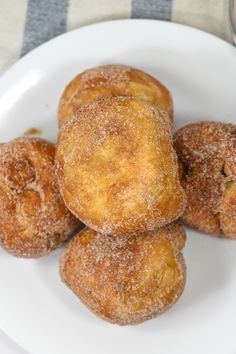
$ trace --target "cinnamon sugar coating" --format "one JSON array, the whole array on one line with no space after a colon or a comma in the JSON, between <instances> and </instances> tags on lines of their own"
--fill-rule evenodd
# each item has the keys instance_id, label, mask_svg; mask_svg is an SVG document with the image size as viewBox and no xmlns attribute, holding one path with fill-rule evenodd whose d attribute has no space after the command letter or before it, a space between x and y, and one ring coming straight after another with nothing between
<instances>
[{"instance_id":1,"label":"cinnamon sugar coating","mask_svg":"<svg viewBox=\"0 0 236 354\"><path fill-rule=\"evenodd\" d=\"M172 139L168 126L160 113L154 108L145 102L129 97L106 97L83 107L77 112L76 117L70 120L61 128L57 145L56 164L56 172L61 192L68 209L88 226L101 233L118 235L142 232L160 227L171 222L180 216L185 205L185 195L179 180L176 156L172 144Z\"/></svg>"},{"instance_id":2,"label":"cinnamon sugar coating","mask_svg":"<svg viewBox=\"0 0 236 354\"><path fill-rule=\"evenodd\" d=\"M137 235L115 236L102 235L90 229L84 229L70 241L60 261L60 271L62 280L81 300L88 308L101 318L110 322L122 325L129 325L139 323L152 318L162 313L174 304L182 293L185 285L186 271L184 260L181 251L185 243L185 233L183 227L176 223L169 225L152 232Z\"/></svg>"},{"instance_id":3,"label":"cinnamon sugar coating","mask_svg":"<svg viewBox=\"0 0 236 354\"><path fill-rule=\"evenodd\" d=\"M187 196L187 206L182 218L186 224L203 232L214 235L222 236L227 238L236 239L236 125L217 122L202 122L188 125L180 129L175 136L175 145L181 166L182 173L181 182Z\"/></svg>"},{"instance_id":4,"label":"cinnamon sugar coating","mask_svg":"<svg viewBox=\"0 0 236 354\"><path fill-rule=\"evenodd\" d=\"M71 214L65 206L55 180L55 174L54 161L55 149L54 145L42 139L25 137L17 139L5 144L1 145L0 154L0 203L1 207L0 220L0 242L1 246L14 255L19 257L36 258L44 255L61 245L64 241L68 239L72 232L78 224L78 220Z\"/></svg>"},{"instance_id":5,"label":"cinnamon sugar coating","mask_svg":"<svg viewBox=\"0 0 236 354\"><path fill-rule=\"evenodd\" d=\"M123 65L106 65L89 69L76 76L68 85L65 89L59 103L58 115L59 125L61 126L69 119L74 116L74 114L79 108L100 98L110 96L133 96L148 102L158 108L162 113L170 124L172 124L173 118L173 104L171 95L167 88L159 81L142 71L134 68Z\"/></svg>"}]
</instances>

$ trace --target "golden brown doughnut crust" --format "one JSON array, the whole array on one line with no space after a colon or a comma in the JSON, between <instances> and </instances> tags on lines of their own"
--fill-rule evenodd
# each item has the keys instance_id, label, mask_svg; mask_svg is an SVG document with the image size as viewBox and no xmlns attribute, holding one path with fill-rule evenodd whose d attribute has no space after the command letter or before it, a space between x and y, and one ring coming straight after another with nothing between
<instances>
[{"instance_id":1,"label":"golden brown doughnut crust","mask_svg":"<svg viewBox=\"0 0 236 354\"><path fill-rule=\"evenodd\" d=\"M36 138L20 138L0 146L0 203L1 207L0 220L0 244L9 252L16 256L31 258L36 258L44 255L59 246L68 239L72 232L78 224L78 220L71 214L65 206L55 181L55 172L54 163L55 149L54 145L42 139Z\"/></svg>"},{"instance_id":2,"label":"golden brown doughnut crust","mask_svg":"<svg viewBox=\"0 0 236 354\"><path fill-rule=\"evenodd\" d=\"M60 266L61 278L67 285L81 300L90 310L103 319L116 324L127 325L139 323L152 318L165 311L175 303L182 293L185 285L186 272L184 260L181 251L184 246L186 236L183 228L180 224L174 223L149 233L123 237L103 235L89 229L84 229L70 241L61 259Z\"/></svg>"},{"instance_id":3,"label":"golden brown doughnut crust","mask_svg":"<svg viewBox=\"0 0 236 354\"><path fill-rule=\"evenodd\" d=\"M202 122L188 125L182 128L176 133L175 140L175 146L180 161L182 173L181 183L185 190L187 197L187 207L182 217L184 222L190 226L206 233L223 236L227 238L236 239L236 126L232 124L228 124L216 122Z\"/></svg>"},{"instance_id":4,"label":"golden brown doughnut crust","mask_svg":"<svg viewBox=\"0 0 236 354\"><path fill-rule=\"evenodd\" d=\"M173 120L173 104L171 95L167 88L158 80L142 71L134 68L123 65L106 65L89 69L76 76L66 87L60 100L58 112L59 126L61 126L69 119L74 116L74 113L81 107L86 104L93 102L94 100L108 96L131 96L136 97L156 106L166 118L166 120L172 124Z\"/></svg>"},{"instance_id":5,"label":"golden brown doughnut crust","mask_svg":"<svg viewBox=\"0 0 236 354\"><path fill-rule=\"evenodd\" d=\"M163 226L178 218L182 212L185 205L185 195L179 181L176 156L172 146L172 138L164 120L157 110L145 102L130 97L106 97L82 108L77 113L76 117L65 124L61 129L57 145L56 164L56 171L62 195L67 206L76 216L88 226L99 232L109 234L122 234L142 232Z\"/></svg>"}]
</instances>

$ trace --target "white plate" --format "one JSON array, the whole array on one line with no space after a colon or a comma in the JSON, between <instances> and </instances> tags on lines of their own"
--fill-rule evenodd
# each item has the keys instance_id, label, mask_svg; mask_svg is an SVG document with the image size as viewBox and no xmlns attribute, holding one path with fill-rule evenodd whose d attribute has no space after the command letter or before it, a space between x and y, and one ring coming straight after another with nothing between
<instances>
[{"instance_id":1,"label":"white plate","mask_svg":"<svg viewBox=\"0 0 236 354\"><path fill-rule=\"evenodd\" d=\"M188 240L185 252L188 273L186 290L178 303L169 311L157 318L137 326L120 327L106 323L90 313L60 281L58 273L58 259L61 249L39 260L23 260L10 257L5 251L0 251L0 327L28 351L35 354L145 354L231 354L236 353L235 329L236 323L236 242L213 238L188 230ZM4 141L19 136L29 127L40 127L43 131L43 136L54 140L57 132L56 111L59 97L66 83L77 73L89 67L109 63L121 63L133 65L145 70L165 83L170 89L174 98L176 127L197 120L212 119L235 123L236 111L236 50L230 45L210 35L194 29L170 23L146 20L125 20L98 24L82 28L59 37L45 44L22 59L0 79L0 140Z\"/></svg>"}]
</instances>

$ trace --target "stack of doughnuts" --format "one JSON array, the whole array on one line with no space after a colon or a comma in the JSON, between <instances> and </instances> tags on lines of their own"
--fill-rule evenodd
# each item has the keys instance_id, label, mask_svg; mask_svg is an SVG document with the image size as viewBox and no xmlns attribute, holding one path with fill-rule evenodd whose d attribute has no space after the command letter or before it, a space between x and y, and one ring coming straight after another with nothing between
<instances>
[{"instance_id":1,"label":"stack of doughnuts","mask_svg":"<svg viewBox=\"0 0 236 354\"><path fill-rule=\"evenodd\" d=\"M56 160L56 173L59 187L65 203L69 210L86 225L85 229L76 235L69 243L61 259L60 270L62 279L73 292L96 314L105 320L123 325L138 323L158 315L173 305L180 296L184 288L186 272L182 252L185 242L185 233L183 227L175 221L183 214L186 202L185 194L179 180L177 157L173 147L172 131L173 109L171 94L164 85L149 75L139 70L122 65L107 65L88 70L75 77L66 88L61 98L58 113L60 129L57 145Z\"/></svg>"},{"instance_id":2,"label":"stack of doughnuts","mask_svg":"<svg viewBox=\"0 0 236 354\"><path fill-rule=\"evenodd\" d=\"M60 274L63 281L88 308L104 320L121 325L136 324L156 316L168 309L178 300L184 289L186 277L186 267L182 253L186 239L185 231L179 219L189 226L208 234L236 239L236 125L211 122L201 122L185 126L173 135L173 104L170 92L161 82L141 70L122 65L107 65L90 69L76 76L65 89L60 100L58 110L59 133L56 145L39 138L22 137L0 145L0 201L2 208L0 216L0 243L5 250L18 257L37 258L45 255L68 241L60 260Z\"/></svg>"}]
</instances>

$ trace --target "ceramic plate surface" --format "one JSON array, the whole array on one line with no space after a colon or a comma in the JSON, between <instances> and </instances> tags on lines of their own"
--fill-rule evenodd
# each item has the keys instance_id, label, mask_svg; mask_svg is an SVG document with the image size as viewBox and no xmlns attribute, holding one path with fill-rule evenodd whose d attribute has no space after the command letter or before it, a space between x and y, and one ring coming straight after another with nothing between
<instances>
[{"instance_id":1,"label":"ceramic plate surface","mask_svg":"<svg viewBox=\"0 0 236 354\"><path fill-rule=\"evenodd\" d=\"M173 308L159 317L136 326L121 327L109 324L97 318L84 307L80 302L60 281L58 270L58 259L62 249L38 260L23 260L12 257L0 250L0 327L27 351L33 354L145 354L236 354L235 330L236 324L236 242L211 237L187 230L188 240L184 251L187 267L187 285L182 297ZM200 31L176 24L147 20L122 20L93 25L79 29L56 38L38 48L22 59L0 78L0 143L19 136L29 128L36 127L41 129L45 138L55 141L57 133L56 111L59 98L67 82L77 73L93 66L110 63L120 63L135 66L157 77L169 88L173 95L175 110L175 128L197 120L217 120L236 123L236 49L222 40Z\"/></svg>"}]
</instances>

